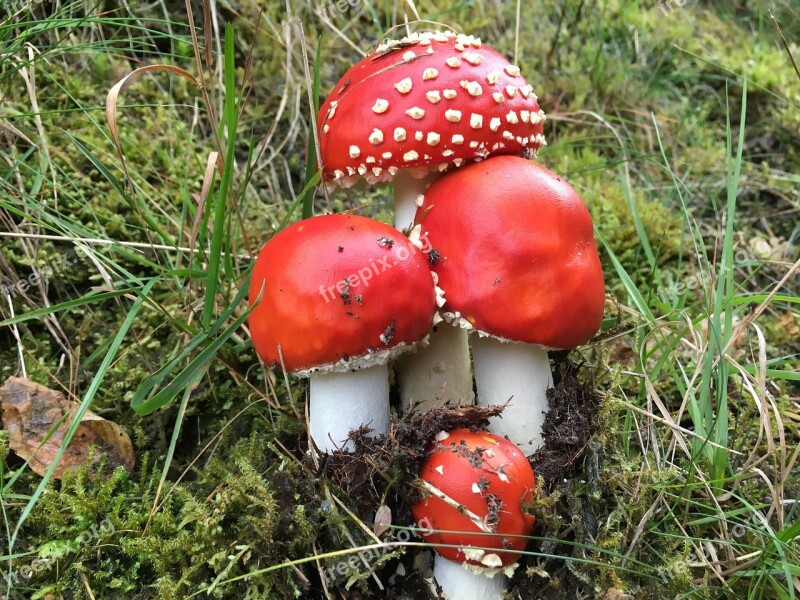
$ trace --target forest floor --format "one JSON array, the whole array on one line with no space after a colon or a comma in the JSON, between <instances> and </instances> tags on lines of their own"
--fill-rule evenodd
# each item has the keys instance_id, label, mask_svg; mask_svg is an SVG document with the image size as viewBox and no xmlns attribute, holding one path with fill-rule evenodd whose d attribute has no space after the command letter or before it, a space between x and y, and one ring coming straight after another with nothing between
<instances>
[{"instance_id":1,"label":"forest floor","mask_svg":"<svg viewBox=\"0 0 800 600\"><path fill-rule=\"evenodd\" d=\"M55 464L71 456L56 444L41 443L59 424L37 412L21 434L6 389L0 435L1 598L424 598L431 553L409 527L410 482L425 444L440 428L476 423L470 411L395 416L395 437L319 466L306 459L305 381L268 372L258 363L246 325L246 289L253 256L280 227L299 218L304 198L313 198L316 213L349 209L391 223L391 198L388 186L360 187L328 194L306 186L315 173L305 164L316 74L323 98L347 68L386 38L443 26L479 37L520 66L546 112L546 146L535 159L566 178L591 209L609 297L603 329L588 345L552 356L556 376L545 446L533 459L540 481L536 528L507 592L518 599L797 598L800 594L800 274L800 71L800 7L795 1L575 0L514 3L476 0L314 2L306 0L194 3L191 18L181 1L4 0L0 15L0 382L12 386L38 384L62 395L40 395L110 422L90 432L99 449L62 472ZM371 526L380 505L392 508L392 523L377 540ZM128 434L130 448L110 440Z\"/></svg>"}]
</instances>

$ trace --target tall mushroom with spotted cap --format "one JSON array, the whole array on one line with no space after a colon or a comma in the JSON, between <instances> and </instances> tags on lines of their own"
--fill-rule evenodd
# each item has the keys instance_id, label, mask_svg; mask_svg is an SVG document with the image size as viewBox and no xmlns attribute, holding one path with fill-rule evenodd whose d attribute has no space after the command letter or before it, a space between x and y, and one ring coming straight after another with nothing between
<instances>
[{"instance_id":1,"label":"tall mushroom with spotted cap","mask_svg":"<svg viewBox=\"0 0 800 600\"><path fill-rule=\"evenodd\" d=\"M509 441L487 432L459 429L439 433L419 476L424 497L411 507L415 520L422 530L421 536L432 545L436 553L433 576L447 600L496 600L501 599L507 576L512 574L534 525L534 517L526 513L526 505L532 502L535 486L535 476L524 454Z\"/></svg>"},{"instance_id":2,"label":"tall mushroom with spotted cap","mask_svg":"<svg viewBox=\"0 0 800 600\"><path fill-rule=\"evenodd\" d=\"M447 32L415 33L401 40L388 41L348 70L332 90L319 111L320 151L326 183L348 187L363 178L371 183L394 182L397 229L405 229L412 224L419 199L426 187L425 177L490 155L534 152L545 143L543 132L544 114L531 87L521 75L519 68L511 64L500 54L474 37Z\"/></svg>"},{"instance_id":3,"label":"tall mushroom with spotted cap","mask_svg":"<svg viewBox=\"0 0 800 600\"><path fill-rule=\"evenodd\" d=\"M601 326L605 299L603 274L593 234L593 225L588 210L574 189L554 172L521 157L500 156L466 167L439 179L428 191L416 217L421 230L438 252L438 283L447 297L445 319L471 332L478 402L485 406L510 403L501 416L492 418L490 431L509 438L529 456L541 445L543 417L548 407L546 389L553 385L547 349L571 349L589 340Z\"/></svg>"},{"instance_id":4,"label":"tall mushroom with spotted cap","mask_svg":"<svg viewBox=\"0 0 800 600\"><path fill-rule=\"evenodd\" d=\"M264 246L255 263L249 289L250 303L255 305L248 318L254 348L268 366L310 378L309 430L314 443L323 452L353 448L347 440L350 431L366 425L375 435L387 433L389 421L389 384L387 364L390 359L411 348L427 336L438 315L436 289L425 258L402 233L378 221L350 214L338 214L310 218L291 225L277 234Z\"/></svg>"},{"instance_id":5,"label":"tall mushroom with spotted cap","mask_svg":"<svg viewBox=\"0 0 800 600\"><path fill-rule=\"evenodd\" d=\"M353 66L334 87L319 111L318 123L323 174L327 185L349 187L363 178L370 183L394 182L395 224L398 229L409 228L427 187L440 172L494 155L535 153L545 142L543 131L544 114L530 85L523 78L518 67L509 63L503 56L474 37L448 32L414 33L403 39L388 41ZM464 333L443 326L427 347L400 366L400 389L404 401L471 400L472 386L468 350Z\"/></svg>"}]
</instances>

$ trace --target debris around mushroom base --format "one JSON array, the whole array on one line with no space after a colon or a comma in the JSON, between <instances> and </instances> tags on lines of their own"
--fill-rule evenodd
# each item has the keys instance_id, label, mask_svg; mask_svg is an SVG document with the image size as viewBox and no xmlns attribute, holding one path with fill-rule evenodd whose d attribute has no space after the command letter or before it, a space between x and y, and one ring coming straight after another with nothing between
<instances>
[{"instance_id":1,"label":"debris around mushroom base","mask_svg":"<svg viewBox=\"0 0 800 600\"><path fill-rule=\"evenodd\" d=\"M543 427L545 444L529 458L545 491L550 492L565 478L572 478L580 470L581 459L585 454L590 441L597 429L597 414L600 404L600 398L594 390L580 382L577 377L578 366L566 360L555 362L554 372L555 386L547 390L549 408Z\"/></svg>"},{"instance_id":2,"label":"debris around mushroom base","mask_svg":"<svg viewBox=\"0 0 800 600\"><path fill-rule=\"evenodd\" d=\"M410 490L414 489L411 482L417 478L420 466L427 456L427 446L440 432L463 428L476 430L486 428L490 418L502 414L503 405L489 407L467 406L446 406L419 414L414 407L405 412L400 419L391 423L388 434L370 437L368 427L352 431L350 437L355 449L352 453L336 452L329 455L325 467L325 475L337 484L358 505L378 507L381 503L382 490L375 487L375 481L381 472L399 471L401 480L396 487L406 486ZM392 507L395 522L410 522L410 507L418 497L415 492L404 500L401 507Z\"/></svg>"},{"instance_id":3,"label":"debris around mushroom base","mask_svg":"<svg viewBox=\"0 0 800 600\"><path fill-rule=\"evenodd\" d=\"M318 474L341 490L349 500L348 507L368 524L375 518L375 512L383 503L391 506L393 524L407 524L413 522L409 508L419 496L410 484L426 456L426 447L440 432L458 428L485 429L489 418L500 415L503 407L446 406L421 414L413 408L392 421L388 435L370 438L366 429L351 433L356 450L351 454L337 452L327 456ZM535 469L542 468L545 472L540 489L541 496L532 508L537 518L537 536L574 540L575 535L567 515L586 520L588 506L579 507L557 492L566 476L570 481L591 478L589 473L584 474L585 454L591 454L590 438L596 431L596 416L600 400L590 386L578 378L579 367L566 358L567 352L555 352L554 357L555 388L550 393L550 419L547 426L554 425L553 434L545 437L545 445L531 459ZM384 564L379 574L385 585L392 574L392 587L387 587L381 597L393 600L435 599L424 578L430 577L433 564L433 550L427 553L409 552ZM567 568L561 568L562 559L554 558L537 570L536 558L523 556L509 586L512 597L530 600L547 597L539 593L548 581L535 573L546 574L561 583L569 594L558 597L573 598L581 583ZM566 552L571 546L556 545L546 550L556 555ZM533 541L528 550L535 552L543 551L540 543ZM351 588L348 598L371 597L367 592L363 597ZM385 531L383 538L389 540L398 530ZM302 444L297 451L297 457L306 458ZM550 524L556 524L558 530L551 536ZM395 573L402 564L402 575Z\"/></svg>"}]
</instances>

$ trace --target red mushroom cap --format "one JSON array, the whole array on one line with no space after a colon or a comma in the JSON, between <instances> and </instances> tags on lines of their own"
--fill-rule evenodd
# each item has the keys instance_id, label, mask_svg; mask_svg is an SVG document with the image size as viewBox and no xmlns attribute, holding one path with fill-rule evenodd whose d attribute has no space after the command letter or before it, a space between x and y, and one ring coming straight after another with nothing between
<instances>
[{"instance_id":1,"label":"red mushroom cap","mask_svg":"<svg viewBox=\"0 0 800 600\"><path fill-rule=\"evenodd\" d=\"M536 344L549 348L570 349L589 340L600 329L604 307L604 278L594 239L591 217L585 205L571 186L559 176L534 162L518 157L502 156L468 166L438 179L427 191L415 218L430 246L439 252L434 268L447 299L445 318L462 326L503 339Z\"/></svg>"},{"instance_id":2,"label":"red mushroom cap","mask_svg":"<svg viewBox=\"0 0 800 600\"><path fill-rule=\"evenodd\" d=\"M535 519L524 511L524 505L532 501L535 484L535 476L524 454L512 443L496 435L486 432L472 432L465 428L439 434L431 450L431 455L422 467L421 478L466 510L461 510L433 494L423 498L411 508L418 527L424 530L442 530L421 534L426 541L455 547L433 546L439 554L450 560L488 568L507 566L516 562L528 542L525 538L505 536L526 536L531 533ZM482 521L483 529L472 520L476 517ZM492 553L492 549L514 551ZM497 534L487 536L485 529Z\"/></svg>"},{"instance_id":3,"label":"red mushroom cap","mask_svg":"<svg viewBox=\"0 0 800 600\"><path fill-rule=\"evenodd\" d=\"M403 234L385 224L357 215L337 214L311 218L295 223L275 235L263 248L256 261L249 288L250 304L255 304L263 285L262 299L249 315L250 332L257 353L270 366L293 372L302 372L324 368L341 371L384 362L394 354L424 338L431 329L436 306L435 286L424 254L418 251Z\"/></svg>"},{"instance_id":4,"label":"red mushroom cap","mask_svg":"<svg viewBox=\"0 0 800 600\"><path fill-rule=\"evenodd\" d=\"M388 42L353 66L336 85L320 109L318 119L321 154L325 177L329 182L349 187L363 177L371 183L392 180L399 169L445 170L449 164L460 166L464 161L479 160L495 154L522 154L545 145L543 130L544 112L540 110L536 96L517 68L497 52L473 37L446 32L412 34L402 40Z\"/></svg>"}]
</instances>

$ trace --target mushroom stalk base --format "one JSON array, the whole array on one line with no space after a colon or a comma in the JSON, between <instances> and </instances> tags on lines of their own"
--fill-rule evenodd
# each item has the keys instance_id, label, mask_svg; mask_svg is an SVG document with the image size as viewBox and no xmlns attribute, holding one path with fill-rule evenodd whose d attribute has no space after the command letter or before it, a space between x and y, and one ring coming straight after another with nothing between
<instances>
[{"instance_id":1,"label":"mushroom stalk base","mask_svg":"<svg viewBox=\"0 0 800 600\"><path fill-rule=\"evenodd\" d=\"M384 364L344 373L333 372L325 373L314 373L310 375L309 428L311 436L320 451L327 453L340 449L353 451L353 443L347 440L349 432L365 425L372 429L371 435L387 434L389 425L389 390L388 367Z\"/></svg>"},{"instance_id":2,"label":"mushroom stalk base","mask_svg":"<svg viewBox=\"0 0 800 600\"><path fill-rule=\"evenodd\" d=\"M478 401L479 406L488 406L502 404L511 400L501 416L491 418L489 430L497 435L506 436L524 452L528 457L543 444L542 429L545 414L548 409L546 390L553 385L552 376L547 351L542 347L532 344L499 341L495 338L473 336L472 345Z\"/></svg>"},{"instance_id":3,"label":"mushroom stalk base","mask_svg":"<svg viewBox=\"0 0 800 600\"><path fill-rule=\"evenodd\" d=\"M400 170L395 177L393 181L393 185L395 206L395 228L401 231L413 226L418 206L416 202L419 195L424 194L425 192L438 175L434 173L418 178L404 170Z\"/></svg>"},{"instance_id":4,"label":"mushroom stalk base","mask_svg":"<svg viewBox=\"0 0 800 600\"><path fill-rule=\"evenodd\" d=\"M414 353L405 354L398 362L398 376L402 406L405 411L413 402L423 412L435 407L440 407L446 402L464 405L473 404L474 396L469 351L466 331L443 322L429 335L429 344L425 347L421 347Z\"/></svg>"},{"instance_id":5,"label":"mushroom stalk base","mask_svg":"<svg viewBox=\"0 0 800 600\"><path fill-rule=\"evenodd\" d=\"M435 580L442 589L442 595L447 600L501 600L507 580L506 576L498 573L491 577L473 572L464 567L461 563L454 562L436 554L433 573Z\"/></svg>"}]
</instances>

